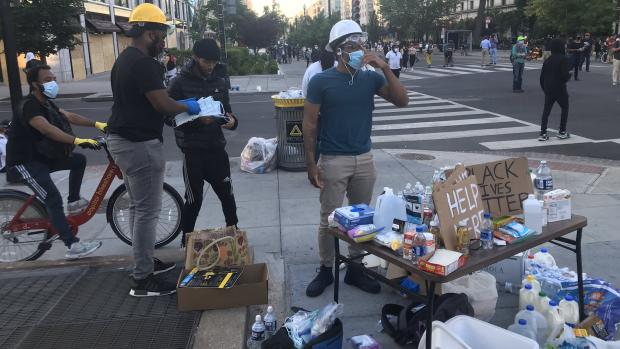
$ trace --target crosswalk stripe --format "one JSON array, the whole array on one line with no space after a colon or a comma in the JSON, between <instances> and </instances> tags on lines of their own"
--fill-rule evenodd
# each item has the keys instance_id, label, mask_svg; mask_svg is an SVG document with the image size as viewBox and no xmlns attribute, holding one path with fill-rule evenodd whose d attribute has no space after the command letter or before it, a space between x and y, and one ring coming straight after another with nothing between
<instances>
[{"instance_id":1,"label":"crosswalk stripe","mask_svg":"<svg viewBox=\"0 0 620 349\"><path fill-rule=\"evenodd\" d=\"M513 70L512 68L508 68L498 67L493 69L499 71L512 72Z\"/></svg>"},{"instance_id":2,"label":"crosswalk stripe","mask_svg":"<svg viewBox=\"0 0 620 349\"><path fill-rule=\"evenodd\" d=\"M432 110L451 109L465 108L467 106L450 104L451 105L433 106L418 107L402 108L389 108L376 110L373 112L377 114L388 113L398 113L411 112L428 110Z\"/></svg>"},{"instance_id":3,"label":"crosswalk stripe","mask_svg":"<svg viewBox=\"0 0 620 349\"><path fill-rule=\"evenodd\" d=\"M371 136L372 143L404 142L420 141L429 140L465 138L511 134L536 132L540 128L533 126L522 126L520 127L497 128L491 129L467 130L460 131L442 132L431 133L413 134L390 135L376 136Z\"/></svg>"},{"instance_id":4,"label":"crosswalk stripe","mask_svg":"<svg viewBox=\"0 0 620 349\"><path fill-rule=\"evenodd\" d=\"M483 142L479 144L491 150L502 150L520 148L528 148L548 146L558 145L573 144L587 143L592 142L592 140L584 137L571 135L571 138L563 140L555 139L550 138L548 141L542 142L533 137L529 139L514 140L510 140L491 142Z\"/></svg>"},{"instance_id":5,"label":"crosswalk stripe","mask_svg":"<svg viewBox=\"0 0 620 349\"><path fill-rule=\"evenodd\" d=\"M467 72L457 71L449 69L435 68L431 68L431 70L441 72L453 74L459 74L457 75L466 74L471 74ZM413 72L415 73L414 74L418 71L417 70Z\"/></svg>"},{"instance_id":6,"label":"crosswalk stripe","mask_svg":"<svg viewBox=\"0 0 620 349\"><path fill-rule=\"evenodd\" d=\"M481 73L490 73L494 71L487 69L482 69L481 67L475 68L473 68L473 65L467 65L465 66L458 66L458 68L463 70L472 72Z\"/></svg>"},{"instance_id":7,"label":"crosswalk stripe","mask_svg":"<svg viewBox=\"0 0 620 349\"><path fill-rule=\"evenodd\" d=\"M372 127L372 131L384 131L406 129L426 128L435 127L445 127L454 126L471 125L486 124L506 122L511 122L516 121L512 118L504 116L504 117L481 118L475 119L458 120L438 121L422 122L414 123L392 124L376 125Z\"/></svg>"},{"instance_id":8,"label":"crosswalk stripe","mask_svg":"<svg viewBox=\"0 0 620 349\"><path fill-rule=\"evenodd\" d=\"M422 100L418 99L416 99L412 102L416 105L429 104L450 103L449 101L440 99L426 99ZM375 103L375 107L391 107L395 106L393 104L389 102L384 102L386 103Z\"/></svg>"},{"instance_id":9,"label":"crosswalk stripe","mask_svg":"<svg viewBox=\"0 0 620 349\"><path fill-rule=\"evenodd\" d=\"M422 76L441 77L445 77L450 75L448 74L443 74L434 72L427 70L423 70L420 69L416 70L411 73L406 73L404 74L409 75L413 74L414 77L417 74L424 75Z\"/></svg>"},{"instance_id":10,"label":"crosswalk stripe","mask_svg":"<svg viewBox=\"0 0 620 349\"><path fill-rule=\"evenodd\" d=\"M425 79L425 77L411 75L409 74L402 74L401 72L400 77L401 78L409 80L418 80Z\"/></svg>"},{"instance_id":11,"label":"crosswalk stripe","mask_svg":"<svg viewBox=\"0 0 620 349\"><path fill-rule=\"evenodd\" d=\"M443 117L457 116L476 115L486 114L480 111L474 110L465 110L467 111L445 112L432 113L410 114L406 114L387 116L377 116L373 117L373 121L381 122L382 121L409 120L416 119L434 118Z\"/></svg>"}]
</instances>

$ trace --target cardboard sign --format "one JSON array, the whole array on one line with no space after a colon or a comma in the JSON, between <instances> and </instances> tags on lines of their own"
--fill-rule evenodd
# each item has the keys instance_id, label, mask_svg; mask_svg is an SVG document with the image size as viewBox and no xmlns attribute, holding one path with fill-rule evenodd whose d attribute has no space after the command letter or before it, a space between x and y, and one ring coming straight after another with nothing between
<instances>
[{"instance_id":1,"label":"cardboard sign","mask_svg":"<svg viewBox=\"0 0 620 349\"><path fill-rule=\"evenodd\" d=\"M525 157L511 158L499 161L475 165L466 167L469 175L475 175L477 179L481 198L483 203L485 212L489 212L494 217L499 217L507 215L514 215L523 213L522 201L527 199L528 195L533 193L533 187L529 171L528 161Z\"/></svg>"},{"instance_id":2,"label":"cardboard sign","mask_svg":"<svg viewBox=\"0 0 620 349\"><path fill-rule=\"evenodd\" d=\"M433 193L433 199L440 223L440 232L446 248L450 250L455 250L456 246L456 229L459 222L465 220L469 228L478 236L480 231L480 227L484 214L484 210L476 177L472 175L464 179L462 179L463 170L458 168L455 170L442 185L437 186Z\"/></svg>"}]
</instances>

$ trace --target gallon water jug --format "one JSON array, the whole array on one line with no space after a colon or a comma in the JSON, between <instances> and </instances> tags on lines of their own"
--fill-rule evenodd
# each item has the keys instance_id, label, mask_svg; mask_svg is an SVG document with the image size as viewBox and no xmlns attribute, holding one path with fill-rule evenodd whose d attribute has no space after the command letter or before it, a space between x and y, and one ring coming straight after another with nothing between
<instances>
[{"instance_id":1,"label":"gallon water jug","mask_svg":"<svg viewBox=\"0 0 620 349\"><path fill-rule=\"evenodd\" d=\"M391 188L385 187L384 190L384 194L378 196L376 203L375 211L373 219L373 224L378 228L384 228L384 231L391 231L393 220L397 219L407 222L406 206L405 201L396 196Z\"/></svg>"},{"instance_id":2,"label":"gallon water jug","mask_svg":"<svg viewBox=\"0 0 620 349\"><path fill-rule=\"evenodd\" d=\"M531 328L536 334L536 340L542 348L545 344L547 336L547 323L545 318L540 312L536 311L533 305L527 305L525 310L522 310L518 312L515 318L515 324L517 324L519 319L523 319L527 321Z\"/></svg>"},{"instance_id":3,"label":"gallon water jug","mask_svg":"<svg viewBox=\"0 0 620 349\"><path fill-rule=\"evenodd\" d=\"M541 291L541 285L534 275L528 275L523 279L522 284L523 285L528 284L532 285L532 289L537 293Z\"/></svg>"},{"instance_id":4,"label":"gallon water jug","mask_svg":"<svg viewBox=\"0 0 620 349\"><path fill-rule=\"evenodd\" d=\"M523 206L525 222L526 227L534 231L537 235L542 233L543 221L543 205L540 201L536 199L535 195L530 194L527 199L523 201Z\"/></svg>"},{"instance_id":5,"label":"gallon water jug","mask_svg":"<svg viewBox=\"0 0 620 349\"><path fill-rule=\"evenodd\" d=\"M536 335L533 329L530 327L525 319L519 319L517 323L515 324L510 325L508 328L509 331L516 333L533 340L536 341Z\"/></svg>"},{"instance_id":6,"label":"gallon water jug","mask_svg":"<svg viewBox=\"0 0 620 349\"><path fill-rule=\"evenodd\" d=\"M559 315L558 303L553 300L549 302L549 308L545 314L545 318L547 322L548 331L547 332L548 340L551 340L557 338L563 329L564 323L564 319Z\"/></svg>"},{"instance_id":7,"label":"gallon water jug","mask_svg":"<svg viewBox=\"0 0 620 349\"><path fill-rule=\"evenodd\" d=\"M525 309L527 305L534 305L537 297L537 293L532 289L532 285L530 284L525 284L523 288L520 289L519 294L519 309L521 310Z\"/></svg>"},{"instance_id":8,"label":"gallon water jug","mask_svg":"<svg viewBox=\"0 0 620 349\"><path fill-rule=\"evenodd\" d=\"M559 309L559 313L565 323L571 324L575 325L575 324L579 323L579 308L578 304L571 295L566 295L565 298L560 301L558 309Z\"/></svg>"},{"instance_id":9,"label":"gallon water jug","mask_svg":"<svg viewBox=\"0 0 620 349\"><path fill-rule=\"evenodd\" d=\"M550 298L548 297L547 297L546 293L541 291L540 293L539 291L538 297L535 304L534 305L535 309L540 313L544 315L548 311L549 307Z\"/></svg>"},{"instance_id":10,"label":"gallon water jug","mask_svg":"<svg viewBox=\"0 0 620 349\"><path fill-rule=\"evenodd\" d=\"M534 258L535 262L542 266L549 268L557 267L556 266L556 262L552 255L550 254L546 248L542 248L541 250L534 255Z\"/></svg>"}]
</instances>

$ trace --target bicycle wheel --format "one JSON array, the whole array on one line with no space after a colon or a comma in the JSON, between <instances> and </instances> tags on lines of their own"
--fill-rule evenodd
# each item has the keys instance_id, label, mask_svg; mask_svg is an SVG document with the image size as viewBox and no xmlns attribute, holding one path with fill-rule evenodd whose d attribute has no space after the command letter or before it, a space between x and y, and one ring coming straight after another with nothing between
<instances>
[{"instance_id":1,"label":"bicycle wheel","mask_svg":"<svg viewBox=\"0 0 620 349\"><path fill-rule=\"evenodd\" d=\"M183 201L181 197L173 187L164 182L162 200L162 207L159 216L156 228L156 238L155 249L166 245L175 239L181 231L181 212ZM124 184L121 184L113 193L109 200L106 211L107 219L114 232L121 240L131 246L133 238L130 227L129 210L130 199Z\"/></svg>"},{"instance_id":2,"label":"bicycle wheel","mask_svg":"<svg viewBox=\"0 0 620 349\"><path fill-rule=\"evenodd\" d=\"M49 234L48 230L15 232L6 231L5 226L10 223L16 213L24 204L29 199L30 195L19 191L11 190L0 190L0 232L2 236L0 239L0 262L10 262L34 260L40 257L46 250L40 248L40 243L44 241L48 238ZM48 219L47 211L41 202L35 199L20 217L23 219Z\"/></svg>"}]
</instances>

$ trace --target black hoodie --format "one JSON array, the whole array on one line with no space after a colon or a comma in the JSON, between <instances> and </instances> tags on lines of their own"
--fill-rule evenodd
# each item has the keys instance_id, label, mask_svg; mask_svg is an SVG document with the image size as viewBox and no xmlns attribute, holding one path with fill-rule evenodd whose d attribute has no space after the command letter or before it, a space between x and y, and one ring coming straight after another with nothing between
<instances>
[{"instance_id":1,"label":"black hoodie","mask_svg":"<svg viewBox=\"0 0 620 349\"><path fill-rule=\"evenodd\" d=\"M193 60L183 67L181 71L171 83L168 89L168 93L172 99L179 100L190 98L194 98L198 99L211 96L216 100L221 102L226 112L232 112L229 100L229 95L228 91L229 85L226 67L224 64L218 63L211 74L207 77L203 76L194 69L195 63ZM175 128L175 135L177 144L183 151L191 149L207 149L224 148L227 143L222 131L221 125L217 123L206 125L197 120ZM233 129L236 129L238 123L235 118L235 125Z\"/></svg>"},{"instance_id":2,"label":"black hoodie","mask_svg":"<svg viewBox=\"0 0 620 349\"><path fill-rule=\"evenodd\" d=\"M540 86L546 94L558 94L566 91L566 84L571 77L571 63L564 53L564 46L562 41L556 39L551 42L550 47L552 54L544 63L540 75Z\"/></svg>"}]
</instances>

